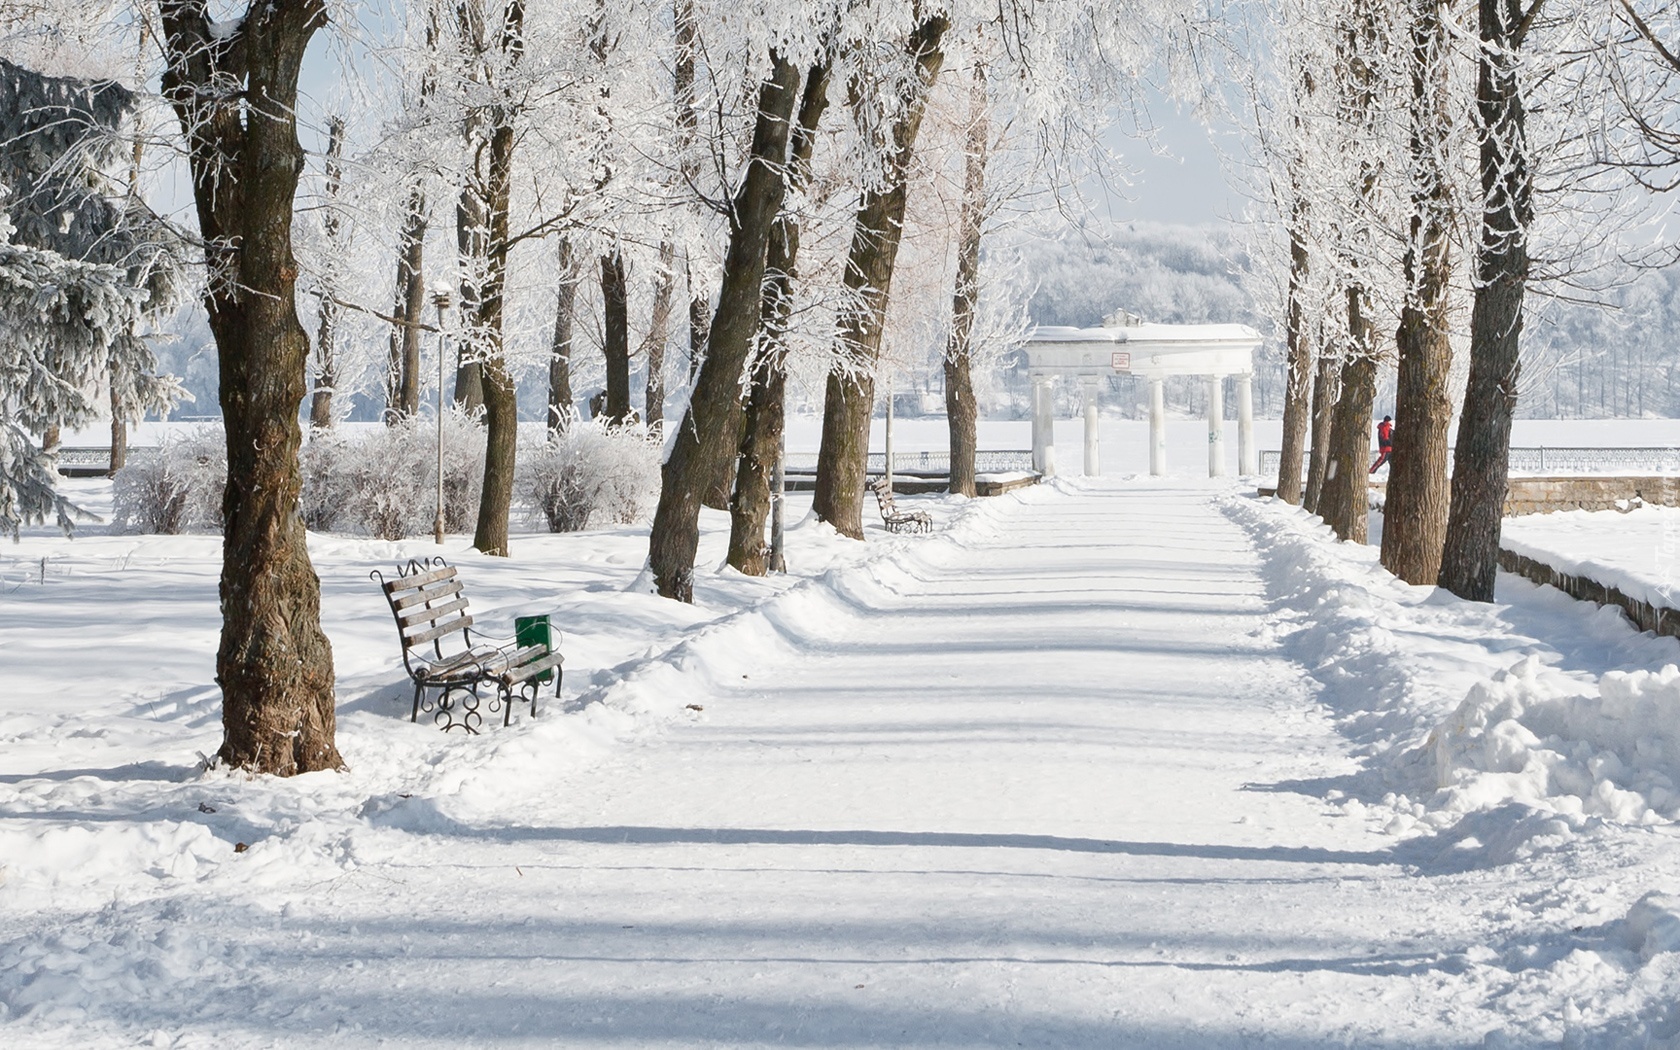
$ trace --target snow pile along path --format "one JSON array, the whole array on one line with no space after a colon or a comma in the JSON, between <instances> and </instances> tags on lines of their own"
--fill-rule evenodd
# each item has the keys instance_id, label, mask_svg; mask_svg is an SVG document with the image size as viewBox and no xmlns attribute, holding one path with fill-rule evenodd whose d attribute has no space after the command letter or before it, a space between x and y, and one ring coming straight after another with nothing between
<instances>
[{"instance_id":1,"label":"snow pile along path","mask_svg":"<svg viewBox=\"0 0 1680 1050\"><path fill-rule=\"evenodd\" d=\"M1646 825L1680 820L1680 643L1630 632L1620 611L1579 603L1511 576L1501 577L1501 599L1511 606L1467 604L1436 588L1407 586L1378 567L1375 548L1337 543L1319 521L1281 503L1231 499L1226 510L1250 529L1265 552L1268 575L1283 607L1273 624L1290 649L1330 687L1327 696L1347 731L1375 761L1366 792L1380 786L1394 832L1447 827L1466 813L1517 803L1559 816L1577 828L1589 817Z\"/></svg>"}]
</instances>

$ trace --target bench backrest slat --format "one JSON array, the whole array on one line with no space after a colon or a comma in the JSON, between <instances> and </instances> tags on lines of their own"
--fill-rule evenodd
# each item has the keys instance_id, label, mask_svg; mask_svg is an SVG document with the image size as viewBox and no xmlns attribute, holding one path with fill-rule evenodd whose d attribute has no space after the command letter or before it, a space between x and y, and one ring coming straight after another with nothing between
<instances>
[{"instance_id":1,"label":"bench backrest slat","mask_svg":"<svg viewBox=\"0 0 1680 1050\"><path fill-rule=\"evenodd\" d=\"M422 645L471 626L474 622L471 615L465 614L447 623L436 625L412 634L405 629L403 635L405 645L410 648Z\"/></svg>"},{"instance_id":2,"label":"bench backrest slat","mask_svg":"<svg viewBox=\"0 0 1680 1050\"><path fill-rule=\"evenodd\" d=\"M399 612L410 607L424 603L438 601L463 590L463 585L458 579L425 588L403 596L391 598L393 608Z\"/></svg>"},{"instance_id":3,"label":"bench backrest slat","mask_svg":"<svg viewBox=\"0 0 1680 1050\"><path fill-rule=\"evenodd\" d=\"M890 489L887 485L885 475L870 484L870 487L876 496L880 511L885 518L896 513L893 495Z\"/></svg>"},{"instance_id":4,"label":"bench backrest slat","mask_svg":"<svg viewBox=\"0 0 1680 1050\"><path fill-rule=\"evenodd\" d=\"M463 597L441 605L421 607L398 613L398 621L405 630L422 623L434 623L444 618L447 614L466 608L470 603Z\"/></svg>"},{"instance_id":5,"label":"bench backrest slat","mask_svg":"<svg viewBox=\"0 0 1680 1050\"><path fill-rule=\"evenodd\" d=\"M456 576L457 570L452 566L446 566L422 572L395 577L383 583L387 594L394 595L400 592L415 589L437 581L450 579Z\"/></svg>"}]
</instances>

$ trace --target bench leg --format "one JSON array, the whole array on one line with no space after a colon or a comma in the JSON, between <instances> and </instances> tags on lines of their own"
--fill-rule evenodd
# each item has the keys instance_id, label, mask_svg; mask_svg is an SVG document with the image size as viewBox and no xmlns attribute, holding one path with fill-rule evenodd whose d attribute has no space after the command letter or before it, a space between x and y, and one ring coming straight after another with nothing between
<instances>
[{"instance_id":1,"label":"bench leg","mask_svg":"<svg viewBox=\"0 0 1680 1050\"><path fill-rule=\"evenodd\" d=\"M413 704L411 716L411 722L417 722L423 697L424 685L417 681L414 689Z\"/></svg>"}]
</instances>

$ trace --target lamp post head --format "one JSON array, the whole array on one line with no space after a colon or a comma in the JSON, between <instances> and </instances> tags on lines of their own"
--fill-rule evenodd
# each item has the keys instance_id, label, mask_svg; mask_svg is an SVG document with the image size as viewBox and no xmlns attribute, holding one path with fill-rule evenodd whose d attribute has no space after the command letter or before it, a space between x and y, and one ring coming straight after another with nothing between
<instances>
[{"instance_id":1,"label":"lamp post head","mask_svg":"<svg viewBox=\"0 0 1680 1050\"><path fill-rule=\"evenodd\" d=\"M447 289L441 289L434 291L432 297L432 301L436 308L440 313L450 308L452 304L453 295L451 291Z\"/></svg>"}]
</instances>

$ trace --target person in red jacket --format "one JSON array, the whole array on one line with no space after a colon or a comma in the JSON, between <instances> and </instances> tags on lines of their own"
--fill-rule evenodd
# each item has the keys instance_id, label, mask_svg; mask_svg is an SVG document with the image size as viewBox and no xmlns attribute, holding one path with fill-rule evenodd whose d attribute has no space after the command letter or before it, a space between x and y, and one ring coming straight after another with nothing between
<instances>
[{"instance_id":1,"label":"person in red jacket","mask_svg":"<svg viewBox=\"0 0 1680 1050\"><path fill-rule=\"evenodd\" d=\"M1385 415L1377 427L1378 457L1370 469L1369 473L1373 474L1381 467L1390 460L1393 450L1393 425L1391 417Z\"/></svg>"}]
</instances>

